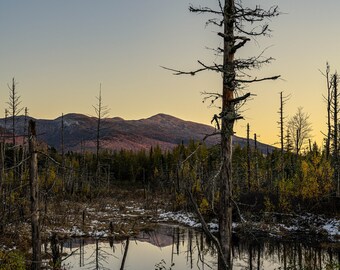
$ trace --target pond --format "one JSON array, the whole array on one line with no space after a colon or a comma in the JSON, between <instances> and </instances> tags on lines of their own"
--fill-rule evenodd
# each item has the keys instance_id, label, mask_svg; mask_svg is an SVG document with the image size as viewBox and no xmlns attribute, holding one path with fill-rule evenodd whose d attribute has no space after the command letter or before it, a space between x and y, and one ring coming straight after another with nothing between
<instances>
[{"instance_id":1,"label":"pond","mask_svg":"<svg viewBox=\"0 0 340 270\"><path fill-rule=\"evenodd\" d=\"M154 231L141 232L138 236L119 241L112 238L104 240L89 238L78 238L70 239L63 243L62 251L64 255L62 264L64 269L123 269L130 270L134 269L143 270L180 270L191 269L196 270L217 269L217 262L216 251L200 231L182 227L170 226L161 226ZM337 269L340 263L340 250L329 244L309 244L296 241L292 242L255 238L251 240L247 236L247 239L233 239L233 269L239 270L250 269Z\"/></svg>"}]
</instances>

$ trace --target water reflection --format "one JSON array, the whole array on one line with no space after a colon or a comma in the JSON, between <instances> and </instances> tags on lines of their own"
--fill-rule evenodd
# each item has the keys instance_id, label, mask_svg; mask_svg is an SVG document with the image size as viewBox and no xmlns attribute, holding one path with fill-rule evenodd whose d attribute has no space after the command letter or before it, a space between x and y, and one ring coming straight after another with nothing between
<instances>
[{"instance_id":1,"label":"water reflection","mask_svg":"<svg viewBox=\"0 0 340 270\"><path fill-rule=\"evenodd\" d=\"M178 227L161 226L155 231L141 233L136 237L131 237L119 242L112 237L105 241L97 239L72 239L63 243L62 248L64 255L62 264L65 269L115 269L166 270L170 269L174 270L191 269L196 270L217 269L216 251L208 240L200 232L186 228ZM340 251L333 247L325 245L310 245L299 242L267 241L256 239L251 240L233 239L233 269L239 270L248 269L312 269L325 269L330 266L337 270L336 265L340 265Z\"/></svg>"}]
</instances>

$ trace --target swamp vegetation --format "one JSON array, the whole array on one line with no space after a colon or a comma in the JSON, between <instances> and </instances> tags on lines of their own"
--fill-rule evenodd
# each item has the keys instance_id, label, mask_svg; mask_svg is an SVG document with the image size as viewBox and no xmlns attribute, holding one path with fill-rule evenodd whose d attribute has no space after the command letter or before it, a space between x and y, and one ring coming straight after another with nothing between
<instances>
[{"instance_id":1,"label":"swamp vegetation","mask_svg":"<svg viewBox=\"0 0 340 270\"><path fill-rule=\"evenodd\" d=\"M181 144L170 151L163 151L159 147L134 152L122 150L117 152L101 151L99 156L100 166L98 171L96 155L90 152L76 153L68 152L63 156L55 150L41 145L38 151L38 166L40 226L42 243L50 243L54 238L63 243L72 237L82 237L97 239L108 239L113 236L116 241L130 237L134 237L146 229L150 231L159 223L174 223L179 221L161 218L164 213L181 211L186 214L193 211L192 204L186 190L190 190L200 211L209 222L216 218L218 193L216 175L220 167L219 146L210 147L198 142L191 141L187 145ZM242 225L233 231L240 238L248 239L250 235L261 237L269 237L273 230L260 229L270 224L283 223L289 224L293 218L310 213L314 215L311 219L301 218L297 225L302 229L298 232L281 231L277 236L303 240L312 237L324 242L329 242L327 231L317 230L317 223L312 222L318 216L338 219L339 215L339 201L335 194L335 185L330 162L315 144L311 150L299 155L287 151L284 156L285 164L283 173L279 149L263 153L250 144L251 159L248 163L249 153L246 147L235 146L233 158L234 174L234 191L233 199L235 203L234 220ZM24 147L15 148L10 144L2 144L3 154L3 165L1 187L1 238L0 269L24 269L31 261L30 210L29 179L27 159L28 149ZM42 256L45 267L60 269L61 263L53 263L53 251L42 248ZM14 166L12 159L14 152L18 158L25 157L23 161ZM336 234L332 241L338 242L340 236ZM335 243L335 252L340 248Z\"/></svg>"}]
</instances>

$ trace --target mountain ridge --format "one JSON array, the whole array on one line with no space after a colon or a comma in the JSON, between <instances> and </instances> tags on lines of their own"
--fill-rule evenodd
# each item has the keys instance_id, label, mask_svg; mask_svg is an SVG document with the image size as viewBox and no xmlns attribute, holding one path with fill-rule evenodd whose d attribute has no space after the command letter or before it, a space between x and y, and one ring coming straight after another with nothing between
<instances>
[{"instance_id":1,"label":"mountain ridge","mask_svg":"<svg viewBox=\"0 0 340 270\"><path fill-rule=\"evenodd\" d=\"M125 120L119 117L106 118L102 119L101 126L101 148L111 150L119 150L123 149L132 150L149 149L153 146L159 145L163 150L169 150L182 143L188 144L190 140L201 141L206 135L214 133L215 129L211 126L196 122L183 120L174 116L162 113L159 113L150 117L136 120ZM36 119L30 116L26 120L31 119L35 120L38 133L38 139L60 151L61 147L61 132L62 118L64 122L64 146L66 151L80 151L83 149L90 151L95 151L96 145L96 134L97 118L78 113L69 113L51 120L47 119ZM25 134L25 123L28 124L23 115L16 117L16 125L17 135ZM219 143L220 136L210 136L204 141L208 145L214 145ZM270 152L274 147L258 142L258 148L265 152L268 148ZM246 144L246 140L240 137L234 136L234 143L243 146ZM10 129L11 127L10 122L7 118L7 126L4 118L0 120L0 127Z\"/></svg>"}]
</instances>

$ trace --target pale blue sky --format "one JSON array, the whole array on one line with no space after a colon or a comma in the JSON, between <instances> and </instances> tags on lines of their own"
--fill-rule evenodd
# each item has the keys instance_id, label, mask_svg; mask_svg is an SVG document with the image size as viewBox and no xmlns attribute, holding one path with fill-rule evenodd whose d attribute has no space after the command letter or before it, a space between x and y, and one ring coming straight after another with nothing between
<instances>
[{"instance_id":1,"label":"pale blue sky","mask_svg":"<svg viewBox=\"0 0 340 270\"><path fill-rule=\"evenodd\" d=\"M178 77L160 68L161 65L180 69L195 69L199 59L207 62L220 60L205 47L215 47L222 41L215 35L216 29L204 26L206 17L192 14L188 11L189 4L200 5L217 5L215 0L129 0L0 0L0 113L4 111L8 97L8 84L14 76L18 82L17 88L22 98L22 105L28 107L31 116L39 118L57 118L61 113L76 112L93 115L93 106L101 82L104 102L111 109L110 116L118 116L128 119L145 118L160 112L174 115L183 119L209 124L214 110L203 104L200 91L219 91L221 85L220 76L210 73L189 77ZM237 124L238 135L244 136L246 123L250 123L252 132L258 133L260 140L269 143L276 143L278 131L276 122L278 118L279 92L284 91L292 96L287 105L287 114L292 115L300 105L312 116L314 139L320 141L320 132L325 126L325 106L322 100L325 82L317 69L324 69L327 60L335 70L340 66L339 46L340 42L340 1L335 0L319 1L301 0L251 1L242 2L260 3L264 8L277 3L284 14L272 20L273 37L269 39L261 39L251 43L241 51L242 55L254 55L268 47L266 55L274 57L277 61L260 71L262 75L282 75L284 80L259 84L248 89L258 95L244 107L245 120Z\"/></svg>"}]
</instances>

